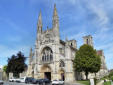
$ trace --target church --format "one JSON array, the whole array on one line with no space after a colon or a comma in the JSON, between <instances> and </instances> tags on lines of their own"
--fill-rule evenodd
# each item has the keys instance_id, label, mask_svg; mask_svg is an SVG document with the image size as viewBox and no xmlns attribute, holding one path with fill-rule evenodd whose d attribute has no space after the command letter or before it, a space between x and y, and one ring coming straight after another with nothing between
<instances>
[{"instance_id":1,"label":"church","mask_svg":"<svg viewBox=\"0 0 113 85\"><path fill-rule=\"evenodd\" d=\"M27 72L27 76L30 76L38 79L43 78L47 78L51 80L61 79L67 81L65 82L70 82L75 80L77 79L76 76L75 72L73 68L73 60L74 60L77 49L77 44L76 40L69 40L67 39L64 41L60 39L59 26L59 19L56 7L56 5L54 5L54 8L52 22L52 28L48 28L48 26L46 31L43 31L43 25L41 11L38 18L37 29L37 33L35 46L34 53L31 47L29 58L29 63ZM87 36L83 37L84 41L84 44L88 44L92 46L93 46L92 36L88 35L90 36ZM105 61L105 58L104 59Z\"/></svg>"}]
</instances>

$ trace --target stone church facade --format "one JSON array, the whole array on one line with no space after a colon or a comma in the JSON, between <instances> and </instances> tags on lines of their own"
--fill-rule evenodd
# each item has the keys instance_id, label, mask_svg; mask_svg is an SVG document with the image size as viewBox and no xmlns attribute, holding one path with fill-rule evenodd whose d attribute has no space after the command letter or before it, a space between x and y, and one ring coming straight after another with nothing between
<instances>
[{"instance_id":1,"label":"stone church facade","mask_svg":"<svg viewBox=\"0 0 113 85\"><path fill-rule=\"evenodd\" d=\"M42 30L42 17L40 12L38 20L37 34L37 37L35 51L36 52L32 53L32 49L31 48L28 70L28 76L32 76L36 78L48 78L52 80L57 79L62 79L68 81L72 81L74 80L73 63L74 62L72 62L75 56L75 54L77 50L76 40L66 40L65 42L61 40L60 41L59 26L59 19L56 7L56 5L55 4L54 9L52 23L52 27L50 30L47 26L47 30L45 31ZM34 59L33 57L34 55Z\"/></svg>"},{"instance_id":2,"label":"stone church facade","mask_svg":"<svg viewBox=\"0 0 113 85\"><path fill-rule=\"evenodd\" d=\"M73 62L77 49L77 45L76 40L67 40L67 39L64 41L60 39L59 26L59 19L56 7L56 5L54 5L54 9L52 23L52 28L48 28L48 26L46 31L43 31L42 17L41 12L40 12L38 20L37 29L37 37L34 52L33 51L31 48L29 58L29 63L27 72L27 76L30 76L36 78L47 78L53 80L57 79L61 79L66 81L69 82L73 81L77 79L73 68ZM88 44L92 46L93 46L92 38L91 36L89 37L85 36L84 39L84 44Z\"/></svg>"}]
</instances>

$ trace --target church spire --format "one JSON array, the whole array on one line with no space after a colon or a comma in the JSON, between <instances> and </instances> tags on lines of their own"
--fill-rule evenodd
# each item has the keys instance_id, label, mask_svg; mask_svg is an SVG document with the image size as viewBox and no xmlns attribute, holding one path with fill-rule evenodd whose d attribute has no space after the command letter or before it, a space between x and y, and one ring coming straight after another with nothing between
<instances>
[{"instance_id":1,"label":"church spire","mask_svg":"<svg viewBox=\"0 0 113 85\"><path fill-rule=\"evenodd\" d=\"M30 48L30 55L28 56L32 56L32 48Z\"/></svg>"},{"instance_id":2,"label":"church spire","mask_svg":"<svg viewBox=\"0 0 113 85\"><path fill-rule=\"evenodd\" d=\"M29 58L29 64L31 64L32 60L33 53L32 52L32 48L30 49Z\"/></svg>"},{"instance_id":3,"label":"church spire","mask_svg":"<svg viewBox=\"0 0 113 85\"><path fill-rule=\"evenodd\" d=\"M38 32L42 32L42 17L41 10L38 18Z\"/></svg>"},{"instance_id":4,"label":"church spire","mask_svg":"<svg viewBox=\"0 0 113 85\"><path fill-rule=\"evenodd\" d=\"M54 13L53 17L58 16L57 13L56 4L54 4Z\"/></svg>"},{"instance_id":5,"label":"church spire","mask_svg":"<svg viewBox=\"0 0 113 85\"><path fill-rule=\"evenodd\" d=\"M54 4L54 8L53 17L53 28L58 27L59 27L59 22L58 15L56 7L56 4Z\"/></svg>"}]
</instances>

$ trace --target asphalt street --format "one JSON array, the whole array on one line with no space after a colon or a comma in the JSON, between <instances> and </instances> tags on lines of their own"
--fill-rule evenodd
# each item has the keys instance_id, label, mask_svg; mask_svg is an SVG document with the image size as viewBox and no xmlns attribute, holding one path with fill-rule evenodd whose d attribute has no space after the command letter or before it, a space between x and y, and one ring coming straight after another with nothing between
<instances>
[{"instance_id":1,"label":"asphalt street","mask_svg":"<svg viewBox=\"0 0 113 85\"><path fill-rule=\"evenodd\" d=\"M27 84L23 83L11 82L4 82L4 84L2 85L40 85L38 84ZM50 85L50 84L49 83L49 85Z\"/></svg>"},{"instance_id":2,"label":"asphalt street","mask_svg":"<svg viewBox=\"0 0 113 85\"><path fill-rule=\"evenodd\" d=\"M23 83L11 82L4 82L4 84L2 85L40 85L38 84L27 84ZM82 85L80 84L75 83L73 84L64 84L67 85ZM46 85L50 85L52 84L48 84Z\"/></svg>"}]
</instances>

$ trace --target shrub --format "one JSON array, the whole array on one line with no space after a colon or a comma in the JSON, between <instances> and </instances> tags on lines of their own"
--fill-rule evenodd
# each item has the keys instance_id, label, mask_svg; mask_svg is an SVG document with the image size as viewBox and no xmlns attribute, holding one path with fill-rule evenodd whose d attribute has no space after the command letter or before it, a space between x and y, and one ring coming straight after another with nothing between
<instances>
[{"instance_id":1,"label":"shrub","mask_svg":"<svg viewBox=\"0 0 113 85\"><path fill-rule=\"evenodd\" d=\"M113 75L111 78L112 82L113 80Z\"/></svg>"},{"instance_id":2,"label":"shrub","mask_svg":"<svg viewBox=\"0 0 113 85\"><path fill-rule=\"evenodd\" d=\"M96 77L95 79L94 77L94 84L96 85L97 81Z\"/></svg>"},{"instance_id":3,"label":"shrub","mask_svg":"<svg viewBox=\"0 0 113 85\"><path fill-rule=\"evenodd\" d=\"M113 76L113 72L109 72L111 73L108 75L109 78Z\"/></svg>"}]
</instances>

